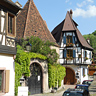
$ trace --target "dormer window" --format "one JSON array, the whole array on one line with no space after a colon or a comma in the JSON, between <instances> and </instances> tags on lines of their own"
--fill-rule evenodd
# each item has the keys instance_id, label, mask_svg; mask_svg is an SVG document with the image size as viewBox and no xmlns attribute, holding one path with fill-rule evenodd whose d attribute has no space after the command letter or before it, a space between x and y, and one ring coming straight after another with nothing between
<instances>
[{"instance_id":1,"label":"dormer window","mask_svg":"<svg viewBox=\"0 0 96 96\"><path fill-rule=\"evenodd\" d=\"M67 36L67 44L72 43L72 36Z\"/></svg>"}]
</instances>

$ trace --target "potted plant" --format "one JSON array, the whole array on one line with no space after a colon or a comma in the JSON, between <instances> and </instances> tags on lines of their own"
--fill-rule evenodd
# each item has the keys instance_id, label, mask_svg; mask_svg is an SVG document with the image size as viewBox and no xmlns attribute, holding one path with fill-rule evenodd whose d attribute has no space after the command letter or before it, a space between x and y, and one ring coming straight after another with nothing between
<instances>
[{"instance_id":1,"label":"potted plant","mask_svg":"<svg viewBox=\"0 0 96 96\"><path fill-rule=\"evenodd\" d=\"M71 60L73 60L73 57L70 57Z\"/></svg>"},{"instance_id":2,"label":"potted plant","mask_svg":"<svg viewBox=\"0 0 96 96\"><path fill-rule=\"evenodd\" d=\"M83 77L87 76L85 75L84 73Z\"/></svg>"},{"instance_id":3,"label":"potted plant","mask_svg":"<svg viewBox=\"0 0 96 96\"><path fill-rule=\"evenodd\" d=\"M71 58L68 57L65 59L69 60Z\"/></svg>"},{"instance_id":4,"label":"potted plant","mask_svg":"<svg viewBox=\"0 0 96 96\"><path fill-rule=\"evenodd\" d=\"M85 56L85 60L88 60L87 56L86 58Z\"/></svg>"},{"instance_id":5,"label":"potted plant","mask_svg":"<svg viewBox=\"0 0 96 96\"><path fill-rule=\"evenodd\" d=\"M82 57L80 53L78 57L81 58Z\"/></svg>"},{"instance_id":6,"label":"potted plant","mask_svg":"<svg viewBox=\"0 0 96 96\"><path fill-rule=\"evenodd\" d=\"M73 43L67 43L66 46L73 46Z\"/></svg>"}]
</instances>

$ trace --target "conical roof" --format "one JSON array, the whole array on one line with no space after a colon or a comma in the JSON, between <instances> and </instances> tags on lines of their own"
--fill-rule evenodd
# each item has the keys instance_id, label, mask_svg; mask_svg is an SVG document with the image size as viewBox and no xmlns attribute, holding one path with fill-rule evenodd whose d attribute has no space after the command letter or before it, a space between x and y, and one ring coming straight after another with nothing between
<instances>
[{"instance_id":1,"label":"conical roof","mask_svg":"<svg viewBox=\"0 0 96 96\"><path fill-rule=\"evenodd\" d=\"M70 18L70 17L69 13L70 15L69 10L66 15L65 21L63 26L62 31L75 31L75 25L74 27L73 22Z\"/></svg>"},{"instance_id":2,"label":"conical roof","mask_svg":"<svg viewBox=\"0 0 96 96\"><path fill-rule=\"evenodd\" d=\"M50 40L48 41L52 42L55 42L55 39L54 38L48 29L45 22L42 18L33 1L34 0L28 0L21 12L18 14L17 19L17 39L30 37L31 36L36 36L43 40L44 41Z\"/></svg>"},{"instance_id":3,"label":"conical roof","mask_svg":"<svg viewBox=\"0 0 96 96\"><path fill-rule=\"evenodd\" d=\"M72 18L70 13L68 12L70 11L68 11L65 19L58 25L54 28L52 32L51 32L55 39L57 43L59 42L60 43L64 32L71 31L69 32L73 31L77 33L76 34L78 38L79 41L83 47L88 48L92 50L94 49L89 45L80 32L77 27L78 25ZM59 34L59 35L58 36L58 34Z\"/></svg>"}]
</instances>

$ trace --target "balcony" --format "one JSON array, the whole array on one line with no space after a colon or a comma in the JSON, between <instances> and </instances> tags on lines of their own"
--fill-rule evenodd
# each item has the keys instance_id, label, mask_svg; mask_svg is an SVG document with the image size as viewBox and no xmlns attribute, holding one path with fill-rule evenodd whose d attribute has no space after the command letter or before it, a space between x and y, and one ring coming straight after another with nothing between
<instances>
[{"instance_id":1,"label":"balcony","mask_svg":"<svg viewBox=\"0 0 96 96\"><path fill-rule=\"evenodd\" d=\"M64 58L60 59L60 63L63 64L91 64L92 62L92 60L88 58L80 57L72 58L74 57L66 57L68 58Z\"/></svg>"}]
</instances>

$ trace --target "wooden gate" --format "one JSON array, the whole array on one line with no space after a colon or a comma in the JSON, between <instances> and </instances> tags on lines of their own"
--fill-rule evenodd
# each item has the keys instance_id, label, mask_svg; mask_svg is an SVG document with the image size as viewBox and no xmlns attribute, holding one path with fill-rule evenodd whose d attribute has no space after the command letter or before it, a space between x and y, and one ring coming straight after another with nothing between
<instances>
[{"instance_id":1,"label":"wooden gate","mask_svg":"<svg viewBox=\"0 0 96 96\"><path fill-rule=\"evenodd\" d=\"M89 75L93 76L93 75L96 70L96 68L92 69L89 69Z\"/></svg>"},{"instance_id":2,"label":"wooden gate","mask_svg":"<svg viewBox=\"0 0 96 96\"><path fill-rule=\"evenodd\" d=\"M28 83L29 91L31 95L33 94L37 94L42 93L42 73L41 66L39 64L35 63L33 65L32 63L30 67L31 75L29 79L28 78Z\"/></svg>"},{"instance_id":3,"label":"wooden gate","mask_svg":"<svg viewBox=\"0 0 96 96\"><path fill-rule=\"evenodd\" d=\"M64 79L64 84L75 84L76 83L75 74L74 70L73 70L70 68L66 68L66 75Z\"/></svg>"}]
</instances>

